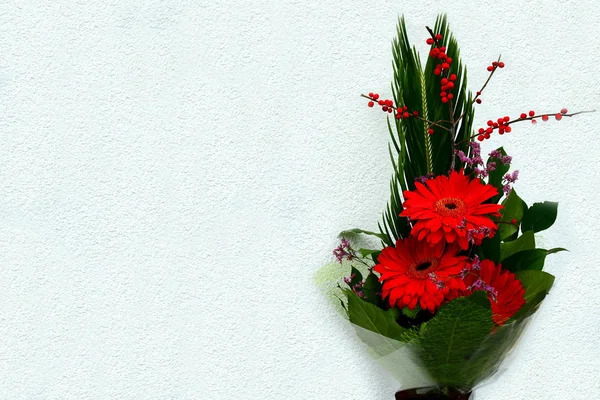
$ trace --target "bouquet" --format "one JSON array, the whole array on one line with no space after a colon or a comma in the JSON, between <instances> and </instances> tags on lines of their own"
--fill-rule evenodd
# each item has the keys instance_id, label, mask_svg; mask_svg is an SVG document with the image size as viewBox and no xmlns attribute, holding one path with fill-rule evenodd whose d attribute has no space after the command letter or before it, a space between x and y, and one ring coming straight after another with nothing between
<instances>
[{"instance_id":1,"label":"bouquet","mask_svg":"<svg viewBox=\"0 0 600 400\"><path fill-rule=\"evenodd\" d=\"M343 278L334 283L339 304L372 355L402 386L395 399L470 399L475 387L498 372L503 361L510 352L553 285L554 276L542 270L546 257L566 249L558 248L545 249L536 247L536 234L550 227L557 217L557 203L545 201L528 205L512 186L518 178L518 171L511 171L511 156L501 147L483 155L480 144L494 135L510 134L517 123L557 120L576 115L563 108L557 112L543 113L527 110L515 117L501 116L476 126L474 108L482 102L485 89L497 72L505 66L499 58L488 66L489 76L477 92L467 90L466 70L460 59L457 43L448 28L446 16L439 16L433 29L427 27L430 49L424 69L416 49L410 46L404 21L400 18L393 46L393 77L391 99L385 99L377 93L364 94L368 107L381 109L387 116L387 126L390 136L389 151L393 167L390 199L377 232L354 229L342 232L341 244L333 251L337 260L345 266ZM355 248L357 235L373 236L380 245L375 248Z\"/></svg>"}]
</instances>

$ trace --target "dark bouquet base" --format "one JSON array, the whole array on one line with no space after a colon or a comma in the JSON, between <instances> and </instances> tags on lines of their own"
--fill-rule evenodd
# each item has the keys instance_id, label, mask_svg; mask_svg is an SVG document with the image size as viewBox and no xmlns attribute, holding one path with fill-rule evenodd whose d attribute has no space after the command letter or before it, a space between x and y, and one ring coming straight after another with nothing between
<instances>
[{"instance_id":1,"label":"dark bouquet base","mask_svg":"<svg viewBox=\"0 0 600 400\"><path fill-rule=\"evenodd\" d=\"M395 398L397 400L474 400L474 396L471 391L466 392L455 389L450 389L447 394L436 388L420 388L416 389L404 390L396 393Z\"/></svg>"}]
</instances>

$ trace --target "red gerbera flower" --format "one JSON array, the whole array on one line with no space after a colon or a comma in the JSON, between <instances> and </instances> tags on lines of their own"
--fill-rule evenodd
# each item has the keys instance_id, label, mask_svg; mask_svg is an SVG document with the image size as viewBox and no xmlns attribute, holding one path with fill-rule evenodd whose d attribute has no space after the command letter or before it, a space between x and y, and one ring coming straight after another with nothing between
<instances>
[{"instance_id":1,"label":"red gerbera flower","mask_svg":"<svg viewBox=\"0 0 600 400\"><path fill-rule=\"evenodd\" d=\"M378 263L373 269L381 275L379 280L383 282L382 289L382 297L387 298L391 306L414 309L418 303L421 308L433 312L441 305L450 290L465 290L464 282L458 277L466 264L466 257L457 255L460 249L457 245L446 245L443 241L433 246L412 237L397 241L396 247L385 247L378 259Z\"/></svg>"},{"instance_id":2,"label":"red gerbera flower","mask_svg":"<svg viewBox=\"0 0 600 400\"><path fill-rule=\"evenodd\" d=\"M433 245L443 240L449 243L457 242L462 249L468 249L469 237L479 245L484 237L493 237L498 227L488 216L500 216L499 210L504 206L496 204L484 204L482 203L498 193L497 189L492 185L484 184L478 179L470 179L461 172L454 171L448 176L440 176L426 181L426 185L417 182L415 191L405 191L404 196L406 200L403 204L404 209L400 215L417 221L412 232L420 241L424 238Z\"/></svg>"},{"instance_id":3,"label":"red gerbera flower","mask_svg":"<svg viewBox=\"0 0 600 400\"><path fill-rule=\"evenodd\" d=\"M491 306L493 321L498 325L502 325L520 309L525 303L524 295L525 291L520 281L516 278L515 274L507 270L502 270L501 265L496 265L492 260L482 260L479 265L477 270L473 268L464 280L466 286L467 294L469 294L476 290L483 290L487 291Z\"/></svg>"}]
</instances>

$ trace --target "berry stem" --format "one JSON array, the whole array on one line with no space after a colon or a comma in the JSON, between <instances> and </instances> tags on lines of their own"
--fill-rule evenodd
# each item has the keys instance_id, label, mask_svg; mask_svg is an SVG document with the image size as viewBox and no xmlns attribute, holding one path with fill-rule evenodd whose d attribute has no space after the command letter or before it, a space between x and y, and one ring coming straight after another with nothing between
<instances>
[{"instance_id":1,"label":"berry stem","mask_svg":"<svg viewBox=\"0 0 600 400\"><path fill-rule=\"evenodd\" d=\"M492 70L489 75L487 79L481 88L476 94L476 96L472 99L472 103L471 104L475 103L479 97L487 86L496 70L497 70L498 66L496 64ZM465 115L466 111L457 119L457 122L461 120ZM500 54L496 62L497 63L499 63L501 59L501 55Z\"/></svg>"},{"instance_id":2,"label":"berry stem","mask_svg":"<svg viewBox=\"0 0 600 400\"><path fill-rule=\"evenodd\" d=\"M451 129L432 121L430 121L419 116L414 116L416 115L411 114L411 117L416 118L426 123L431 126L435 126L445 130L451 132ZM377 102L377 100L368 96L368 95L361 94L361 97L368 99L372 101ZM397 107L392 105L387 107L397 111Z\"/></svg>"},{"instance_id":3,"label":"berry stem","mask_svg":"<svg viewBox=\"0 0 600 400\"><path fill-rule=\"evenodd\" d=\"M548 117L552 117L557 115L557 113L548 113L544 114L540 114L532 116L529 116L525 118L517 118L513 120L507 122L503 125L510 125L514 123L519 122L541 118L545 116ZM592 113L597 111L595 110L584 110L586 111L581 111L573 113L561 114L562 117L570 117L581 114L586 113ZM476 134L454 145L458 145L476 138L480 135ZM492 127L493 130L499 129L497 128Z\"/></svg>"}]
</instances>

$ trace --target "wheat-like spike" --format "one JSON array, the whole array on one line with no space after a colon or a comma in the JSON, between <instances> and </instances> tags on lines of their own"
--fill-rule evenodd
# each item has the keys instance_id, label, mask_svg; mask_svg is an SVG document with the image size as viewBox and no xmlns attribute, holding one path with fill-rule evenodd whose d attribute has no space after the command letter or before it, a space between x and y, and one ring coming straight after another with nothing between
<instances>
[{"instance_id":1,"label":"wheat-like spike","mask_svg":"<svg viewBox=\"0 0 600 400\"><path fill-rule=\"evenodd\" d=\"M424 131L426 150L426 155L427 169L430 174L433 172L432 155L432 148L430 136L427 132L429 128L424 122ZM425 78L422 69L420 73L421 85L421 90L422 106L423 117L426 121L429 119L428 114L426 87Z\"/></svg>"}]
</instances>

